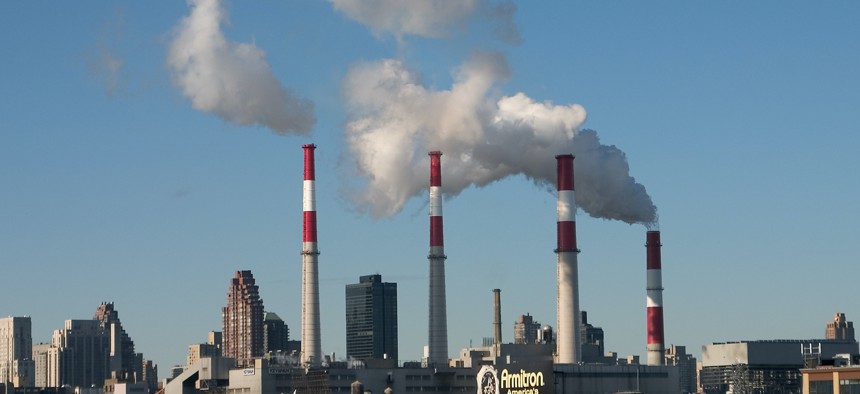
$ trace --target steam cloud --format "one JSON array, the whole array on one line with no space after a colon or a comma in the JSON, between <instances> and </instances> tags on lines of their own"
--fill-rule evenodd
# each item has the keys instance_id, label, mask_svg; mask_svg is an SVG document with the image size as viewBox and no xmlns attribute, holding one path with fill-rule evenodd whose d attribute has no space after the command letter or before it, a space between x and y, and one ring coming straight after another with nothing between
<instances>
[{"instance_id":1,"label":"steam cloud","mask_svg":"<svg viewBox=\"0 0 860 394\"><path fill-rule=\"evenodd\" d=\"M251 44L233 42L226 39L220 26L228 21L228 17L218 0L189 0L189 5L192 9L190 15L182 19L175 29L175 37L170 45L166 62L172 72L174 82L191 102L195 109L216 114L226 120L242 125L259 124L279 133L308 133L315 123L312 102L296 96L279 83L266 60L264 51Z\"/></svg>"},{"instance_id":2,"label":"steam cloud","mask_svg":"<svg viewBox=\"0 0 860 394\"><path fill-rule=\"evenodd\" d=\"M601 145L596 131L579 129L586 119L586 111L578 104L556 105L551 102L538 102L522 93L496 99L491 96L493 85L508 78L509 73L504 56L496 53L478 53L454 72L454 83L450 90L432 91L423 87L420 77L398 60L391 59L354 65L345 77L342 89L352 117L347 126L346 139L359 171L368 181L363 191L356 197L360 206L381 217L398 213L409 198L422 194L427 187L428 150L441 150L446 156L443 186L447 195L456 195L471 185L482 186L512 175L522 174L540 185L551 189L556 181L554 155L571 152L575 155L576 203L591 216L649 225L656 221L656 209L644 187L630 176L625 154L614 146Z\"/></svg>"},{"instance_id":3,"label":"steam cloud","mask_svg":"<svg viewBox=\"0 0 860 394\"><path fill-rule=\"evenodd\" d=\"M408 34L432 38L447 38L452 31L463 31L474 17L481 16L494 23L496 37L505 42L516 44L521 40L513 19L516 8L512 2L492 5L485 0L460 0L456 1L444 0L407 1L397 0L330 0L335 8L354 20L370 28L375 35L392 34L399 40Z\"/></svg>"}]
</instances>

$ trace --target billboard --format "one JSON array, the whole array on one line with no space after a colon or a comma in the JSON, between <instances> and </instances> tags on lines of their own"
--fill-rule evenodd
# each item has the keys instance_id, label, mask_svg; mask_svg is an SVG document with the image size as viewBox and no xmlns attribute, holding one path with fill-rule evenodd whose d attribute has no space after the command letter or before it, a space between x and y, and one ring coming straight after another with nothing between
<instances>
[{"instance_id":1,"label":"billboard","mask_svg":"<svg viewBox=\"0 0 860 394\"><path fill-rule=\"evenodd\" d=\"M477 381L477 394L554 394L554 381L551 363L537 363L537 365L529 365L511 364L497 368L493 366L487 365L482 367L476 377Z\"/></svg>"}]
</instances>

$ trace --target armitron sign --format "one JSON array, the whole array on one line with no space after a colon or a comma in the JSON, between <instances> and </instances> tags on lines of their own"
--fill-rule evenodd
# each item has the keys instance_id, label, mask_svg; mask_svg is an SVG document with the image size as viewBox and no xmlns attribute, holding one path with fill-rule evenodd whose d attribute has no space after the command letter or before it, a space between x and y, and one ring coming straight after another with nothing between
<instances>
[{"instance_id":1,"label":"armitron sign","mask_svg":"<svg viewBox=\"0 0 860 394\"><path fill-rule=\"evenodd\" d=\"M496 370L494 366L483 366L477 375L477 394L553 394L554 390L551 366L547 370L528 367L522 367L518 365L511 365L510 368L502 368L500 372Z\"/></svg>"}]
</instances>

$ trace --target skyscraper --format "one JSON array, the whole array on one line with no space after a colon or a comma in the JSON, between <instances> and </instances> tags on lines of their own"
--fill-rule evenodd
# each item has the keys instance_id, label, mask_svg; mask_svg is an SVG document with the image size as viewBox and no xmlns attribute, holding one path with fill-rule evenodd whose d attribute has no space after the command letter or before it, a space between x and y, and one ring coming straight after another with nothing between
<instances>
[{"instance_id":1,"label":"skyscraper","mask_svg":"<svg viewBox=\"0 0 860 394\"><path fill-rule=\"evenodd\" d=\"M836 313L832 322L827 323L825 339L843 340L854 341L855 337L854 333L853 322L847 321L846 317L844 313Z\"/></svg>"},{"instance_id":2,"label":"skyscraper","mask_svg":"<svg viewBox=\"0 0 860 394\"><path fill-rule=\"evenodd\" d=\"M346 347L347 356L359 359L380 359L387 358L397 360L398 354L397 297L397 283L383 283L381 275L371 275L361 276L358 284L348 284L345 289L346 305Z\"/></svg>"},{"instance_id":3,"label":"skyscraper","mask_svg":"<svg viewBox=\"0 0 860 394\"><path fill-rule=\"evenodd\" d=\"M272 312L264 312L263 327L264 333L263 337L264 341L264 352L287 351L289 338L289 328L281 318L276 314Z\"/></svg>"},{"instance_id":4,"label":"skyscraper","mask_svg":"<svg viewBox=\"0 0 860 394\"><path fill-rule=\"evenodd\" d=\"M134 343L123 328L113 302L104 302L99 305L93 318L93 320L100 322L102 330L109 338L109 372L111 376L126 382L135 382L142 378L143 372L143 366L141 362L142 356L135 353Z\"/></svg>"},{"instance_id":5,"label":"skyscraper","mask_svg":"<svg viewBox=\"0 0 860 394\"><path fill-rule=\"evenodd\" d=\"M254 357L261 357L263 353L263 301L259 295L259 290L250 270L236 271L227 295L227 306L222 309L223 336L222 353L224 357L234 358L238 367L250 366Z\"/></svg>"},{"instance_id":6,"label":"skyscraper","mask_svg":"<svg viewBox=\"0 0 860 394\"><path fill-rule=\"evenodd\" d=\"M0 319L0 382L12 382L15 387L32 387L34 383L34 373L35 365L32 359L32 327L30 317L8 317Z\"/></svg>"}]
</instances>

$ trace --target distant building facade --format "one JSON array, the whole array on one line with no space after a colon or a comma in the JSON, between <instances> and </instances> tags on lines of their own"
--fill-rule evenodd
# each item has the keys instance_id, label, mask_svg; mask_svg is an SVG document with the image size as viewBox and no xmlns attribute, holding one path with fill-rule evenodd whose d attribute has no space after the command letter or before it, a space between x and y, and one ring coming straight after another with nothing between
<instances>
[{"instance_id":1,"label":"distant building facade","mask_svg":"<svg viewBox=\"0 0 860 394\"><path fill-rule=\"evenodd\" d=\"M33 346L31 353L34 361L34 379L36 387L46 387L53 388L66 387L87 389L104 386L106 380L111 379L118 383L146 383L149 390L153 392L157 389L157 368L140 353L135 352L134 343L123 328L113 303L103 302L97 309L92 320L66 320L63 328L53 332L51 343Z\"/></svg>"},{"instance_id":2,"label":"distant building facade","mask_svg":"<svg viewBox=\"0 0 860 394\"><path fill-rule=\"evenodd\" d=\"M32 387L34 383L35 365L32 359L32 326L30 317L9 317L0 319L0 383L11 383L15 387Z\"/></svg>"},{"instance_id":3,"label":"distant building facade","mask_svg":"<svg viewBox=\"0 0 860 394\"><path fill-rule=\"evenodd\" d=\"M847 321L844 313L836 313L832 322L828 322L826 326L826 334L824 338L834 340L841 340L854 341L855 337L854 333L853 322Z\"/></svg>"},{"instance_id":4,"label":"distant building facade","mask_svg":"<svg viewBox=\"0 0 860 394\"><path fill-rule=\"evenodd\" d=\"M397 283L384 283L380 274L361 276L358 283L346 285L345 293L346 343L347 356L362 360L387 358L397 360L398 356L397 290Z\"/></svg>"},{"instance_id":5,"label":"distant building facade","mask_svg":"<svg viewBox=\"0 0 860 394\"><path fill-rule=\"evenodd\" d=\"M238 367L252 365L253 358L262 356L264 352L263 341L263 301L260 297L258 285L256 285L251 271L245 270L243 271L236 271L227 294L227 305L222 308L222 320L223 326L222 335L222 354L226 357L235 359Z\"/></svg>"},{"instance_id":6,"label":"distant building facade","mask_svg":"<svg viewBox=\"0 0 860 394\"><path fill-rule=\"evenodd\" d=\"M265 312L263 320L263 330L264 352L273 352L280 351L284 352L288 350L289 336L289 328L283 320L276 314L272 312Z\"/></svg>"},{"instance_id":7,"label":"distant building facade","mask_svg":"<svg viewBox=\"0 0 860 394\"><path fill-rule=\"evenodd\" d=\"M99 322L103 331L109 338L109 363L108 368L110 372L108 377L116 379L122 382L135 382L142 378L143 374L143 355L135 352L134 342L123 328L117 311L116 311L112 302L104 302L99 305L93 318L95 321Z\"/></svg>"},{"instance_id":8,"label":"distant building facade","mask_svg":"<svg viewBox=\"0 0 860 394\"><path fill-rule=\"evenodd\" d=\"M71 387L101 387L108 376L108 370L110 350L110 340L102 328L101 322L94 320L66 320L64 328L53 332L51 347L48 352L47 386L52 387L59 387L67 385Z\"/></svg>"},{"instance_id":9,"label":"distant building facade","mask_svg":"<svg viewBox=\"0 0 860 394\"><path fill-rule=\"evenodd\" d=\"M48 354L51 348L51 343L40 343L32 346L32 358L34 361L34 387L41 387L39 388L49 387L47 380L48 372Z\"/></svg>"},{"instance_id":10,"label":"distant building facade","mask_svg":"<svg viewBox=\"0 0 860 394\"><path fill-rule=\"evenodd\" d=\"M697 390L697 359L691 355L686 353L686 346L680 346L672 345L665 350L665 361L664 365L678 366L680 389L682 393L695 393Z\"/></svg>"},{"instance_id":11,"label":"distant building facade","mask_svg":"<svg viewBox=\"0 0 860 394\"><path fill-rule=\"evenodd\" d=\"M520 315L514 325L514 344L531 344L538 343L538 334L541 329L541 324L533 319L533 318L530 314Z\"/></svg>"}]
</instances>

